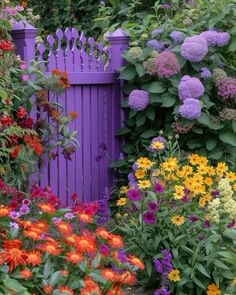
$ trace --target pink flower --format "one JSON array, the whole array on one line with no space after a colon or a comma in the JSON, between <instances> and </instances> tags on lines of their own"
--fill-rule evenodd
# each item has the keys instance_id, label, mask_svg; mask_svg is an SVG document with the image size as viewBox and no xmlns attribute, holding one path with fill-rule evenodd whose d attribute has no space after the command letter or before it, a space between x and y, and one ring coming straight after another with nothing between
<instances>
[{"instance_id":1,"label":"pink flower","mask_svg":"<svg viewBox=\"0 0 236 295\"><path fill-rule=\"evenodd\" d=\"M156 61L156 69L159 77L164 78L168 78L176 74L180 71L180 66L176 57L175 54L170 51L166 50L165 50L157 56Z\"/></svg>"},{"instance_id":2,"label":"pink flower","mask_svg":"<svg viewBox=\"0 0 236 295\"><path fill-rule=\"evenodd\" d=\"M21 71L22 70L26 70L27 69L27 65L24 63L23 62L20 66Z\"/></svg>"},{"instance_id":3,"label":"pink flower","mask_svg":"<svg viewBox=\"0 0 236 295\"><path fill-rule=\"evenodd\" d=\"M24 9L24 7L19 5L18 5L15 7L17 11L23 11Z\"/></svg>"},{"instance_id":4,"label":"pink flower","mask_svg":"<svg viewBox=\"0 0 236 295\"><path fill-rule=\"evenodd\" d=\"M24 81L28 81L30 78L31 77L27 74L23 74L22 77L23 82Z\"/></svg>"}]
</instances>

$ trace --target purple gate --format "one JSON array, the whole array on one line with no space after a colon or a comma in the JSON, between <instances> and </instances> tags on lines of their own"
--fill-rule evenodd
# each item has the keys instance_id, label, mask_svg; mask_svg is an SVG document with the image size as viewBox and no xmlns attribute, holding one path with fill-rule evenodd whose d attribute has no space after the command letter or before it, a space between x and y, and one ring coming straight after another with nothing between
<instances>
[{"instance_id":1,"label":"purple gate","mask_svg":"<svg viewBox=\"0 0 236 295\"><path fill-rule=\"evenodd\" d=\"M67 112L76 111L79 117L71 123L71 129L77 130L78 134L77 138L81 145L72 156L72 161L66 160L59 152L59 157L49 163L45 159L46 167L41 173L40 186L49 185L66 204L70 202L69 197L76 192L81 200L92 201L102 197L105 187L112 187L112 172L109 168L111 161L119 156L120 145L115 136L115 132L122 124L122 114L120 106L122 97L119 77L116 70L123 65L124 61L121 55L122 51L127 48L130 39L119 29L109 37L109 47L104 48L102 43L97 44L93 38L86 38L83 33L79 33L76 29L57 30L55 36L49 35L45 44L39 44L35 50L35 41L36 29L30 25L19 22L14 28L12 34L17 53L27 62L37 57L39 61L46 60L44 70L46 74L54 69L68 72L71 87L67 89L58 102L63 105ZM47 49L47 58L43 57Z\"/></svg>"}]
</instances>

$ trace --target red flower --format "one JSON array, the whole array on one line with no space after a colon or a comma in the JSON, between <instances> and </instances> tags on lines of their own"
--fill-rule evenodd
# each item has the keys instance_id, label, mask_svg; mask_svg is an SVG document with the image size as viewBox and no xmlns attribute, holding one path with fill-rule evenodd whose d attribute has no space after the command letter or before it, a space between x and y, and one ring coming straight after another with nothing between
<instances>
[{"instance_id":1,"label":"red flower","mask_svg":"<svg viewBox=\"0 0 236 295\"><path fill-rule=\"evenodd\" d=\"M13 49L13 45L11 41L9 40L4 40L0 41L0 49L4 51L13 51L14 47Z\"/></svg>"},{"instance_id":2,"label":"red flower","mask_svg":"<svg viewBox=\"0 0 236 295\"><path fill-rule=\"evenodd\" d=\"M27 113L23 107L19 107L19 109L16 115L18 119L20 119L26 116L27 114Z\"/></svg>"},{"instance_id":3,"label":"red flower","mask_svg":"<svg viewBox=\"0 0 236 295\"><path fill-rule=\"evenodd\" d=\"M13 159L17 158L18 155L22 147L22 145L18 145L17 147L16 145L10 153L10 155Z\"/></svg>"}]
</instances>

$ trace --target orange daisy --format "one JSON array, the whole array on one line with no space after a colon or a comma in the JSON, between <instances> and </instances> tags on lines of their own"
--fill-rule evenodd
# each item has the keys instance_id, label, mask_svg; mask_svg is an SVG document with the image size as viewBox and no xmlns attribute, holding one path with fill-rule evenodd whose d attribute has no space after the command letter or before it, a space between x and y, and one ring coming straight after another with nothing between
<instances>
[{"instance_id":1,"label":"orange daisy","mask_svg":"<svg viewBox=\"0 0 236 295\"><path fill-rule=\"evenodd\" d=\"M93 221L93 219L91 215L84 212L80 213L77 213L77 216L80 221L86 223L92 223Z\"/></svg>"},{"instance_id":2,"label":"orange daisy","mask_svg":"<svg viewBox=\"0 0 236 295\"><path fill-rule=\"evenodd\" d=\"M92 252L96 252L96 249L95 238L91 236L87 236L83 235L84 236L79 236L77 242L75 246L78 251L83 253L85 252L87 253Z\"/></svg>"},{"instance_id":3,"label":"orange daisy","mask_svg":"<svg viewBox=\"0 0 236 295\"><path fill-rule=\"evenodd\" d=\"M31 239L36 241L41 239L40 236L40 235L43 233L35 228L34 230L25 230L23 231L23 235L28 238L32 238Z\"/></svg>"},{"instance_id":4,"label":"orange daisy","mask_svg":"<svg viewBox=\"0 0 236 295\"><path fill-rule=\"evenodd\" d=\"M110 234L108 242L112 248L122 248L124 246L123 241L121 237L122 236L111 234Z\"/></svg>"},{"instance_id":5,"label":"orange daisy","mask_svg":"<svg viewBox=\"0 0 236 295\"><path fill-rule=\"evenodd\" d=\"M45 213L50 214L54 212L56 211L54 210L56 210L54 206L48 203L47 204L45 203L38 203L37 206Z\"/></svg>"},{"instance_id":6,"label":"orange daisy","mask_svg":"<svg viewBox=\"0 0 236 295\"><path fill-rule=\"evenodd\" d=\"M135 277L131 272L127 271L119 275L119 282L123 284L132 285L134 285L135 281Z\"/></svg>"},{"instance_id":7,"label":"orange daisy","mask_svg":"<svg viewBox=\"0 0 236 295\"><path fill-rule=\"evenodd\" d=\"M9 208L5 207L7 206L0 205L0 217L3 217L8 216L10 211Z\"/></svg>"},{"instance_id":8,"label":"orange daisy","mask_svg":"<svg viewBox=\"0 0 236 295\"><path fill-rule=\"evenodd\" d=\"M47 222L43 220L38 220L35 224L34 222L34 227L35 227L43 232L46 232L49 226Z\"/></svg>"},{"instance_id":9,"label":"orange daisy","mask_svg":"<svg viewBox=\"0 0 236 295\"><path fill-rule=\"evenodd\" d=\"M31 264L33 266L40 265L38 264L42 263L42 257L41 259L42 254L38 251L36 250L35 250L28 252L27 263L27 264Z\"/></svg>"},{"instance_id":10,"label":"orange daisy","mask_svg":"<svg viewBox=\"0 0 236 295\"><path fill-rule=\"evenodd\" d=\"M143 270L145 268L143 262L138 258L132 255L129 255L127 259L130 263L139 268Z\"/></svg>"},{"instance_id":11,"label":"orange daisy","mask_svg":"<svg viewBox=\"0 0 236 295\"><path fill-rule=\"evenodd\" d=\"M43 288L43 290L45 293L46 294L51 294L52 292L52 287L49 285L45 285Z\"/></svg>"},{"instance_id":12,"label":"orange daisy","mask_svg":"<svg viewBox=\"0 0 236 295\"><path fill-rule=\"evenodd\" d=\"M32 277L32 272L27 268L23 270L22 270L19 272L21 277L24 279L28 279L28 278Z\"/></svg>"},{"instance_id":13,"label":"orange daisy","mask_svg":"<svg viewBox=\"0 0 236 295\"><path fill-rule=\"evenodd\" d=\"M66 233L70 234L72 230L71 225L65 222L61 221L60 222L56 222L55 224L58 228L61 234L66 234Z\"/></svg>"},{"instance_id":14,"label":"orange daisy","mask_svg":"<svg viewBox=\"0 0 236 295\"><path fill-rule=\"evenodd\" d=\"M117 280L117 276L115 272L113 270L109 269L103 269L101 272L101 276L110 282L115 282Z\"/></svg>"},{"instance_id":15,"label":"orange daisy","mask_svg":"<svg viewBox=\"0 0 236 295\"><path fill-rule=\"evenodd\" d=\"M108 294L106 295L125 295L124 291L122 289L121 290L119 286L116 286L114 287L106 293Z\"/></svg>"},{"instance_id":16,"label":"orange daisy","mask_svg":"<svg viewBox=\"0 0 236 295\"><path fill-rule=\"evenodd\" d=\"M71 295L75 294L74 293L74 291L70 288L66 286L62 286L58 288L58 291L61 292Z\"/></svg>"},{"instance_id":17,"label":"orange daisy","mask_svg":"<svg viewBox=\"0 0 236 295\"><path fill-rule=\"evenodd\" d=\"M41 245L39 245L39 249L42 251L55 256L61 253L61 251L63 250L59 249L59 245L56 243L46 242L45 244Z\"/></svg>"},{"instance_id":18,"label":"orange daisy","mask_svg":"<svg viewBox=\"0 0 236 295\"><path fill-rule=\"evenodd\" d=\"M16 239L14 240L4 240L3 243L3 249L8 250L14 248L20 248L22 244L22 242L20 240Z\"/></svg>"},{"instance_id":19,"label":"orange daisy","mask_svg":"<svg viewBox=\"0 0 236 295\"><path fill-rule=\"evenodd\" d=\"M81 261L83 260L83 256L79 253L73 252L70 252L66 253L66 261L71 262L77 264Z\"/></svg>"},{"instance_id":20,"label":"orange daisy","mask_svg":"<svg viewBox=\"0 0 236 295\"><path fill-rule=\"evenodd\" d=\"M26 261L27 257L27 253L23 250L18 249L20 248L12 248L2 252L0 254L0 259L2 258L4 262L8 264L9 268L9 273L10 273L19 265L26 265L27 263Z\"/></svg>"},{"instance_id":21,"label":"orange daisy","mask_svg":"<svg viewBox=\"0 0 236 295\"><path fill-rule=\"evenodd\" d=\"M105 229L101 227L99 227L98 229L97 227L96 233L97 235L104 239L108 239L110 237L110 233Z\"/></svg>"}]
</instances>

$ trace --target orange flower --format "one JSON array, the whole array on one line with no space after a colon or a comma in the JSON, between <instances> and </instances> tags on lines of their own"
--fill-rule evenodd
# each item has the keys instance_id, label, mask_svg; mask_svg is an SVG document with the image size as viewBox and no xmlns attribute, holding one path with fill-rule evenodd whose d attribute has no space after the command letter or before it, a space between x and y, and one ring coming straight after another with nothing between
<instances>
[{"instance_id":1,"label":"orange flower","mask_svg":"<svg viewBox=\"0 0 236 295\"><path fill-rule=\"evenodd\" d=\"M122 248L124 246L123 241L121 237L122 236L111 234L109 238L108 242L112 248Z\"/></svg>"},{"instance_id":2,"label":"orange flower","mask_svg":"<svg viewBox=\"0 0 236 295\"><path fill-rule=\"evenodd\" d=\"M36 228L33 230L24 230L23 233L24 236L32 239L33 240L40 240L41 231L39 232Z\"/></svg>"},{"instance_id":3,"label":"orange flower","mask_svg":"<svg viewBox=\"0 0 236 295\"><path fill-rule=\"evenodd\" d=\"M97 227L96 233L97 235L104 239L108 239L110 237L110 233L105 229L101 227L99 227L98 229Z\"/></svg>"},{"instance_id":4,"label":"orange flower","mask_svg":"<svg viewBox=\"0 0 236 295\"><path fill-rule=\"evenodd\" d=\"M43 291L47 294L51 294L52 292L52 287L50 285L46 285L43 287Z\"/></svg>"},{"instance_id":5,"label":"orange flower","mask_svg":"<svg viewBox=\"0 0 236 295\"><path fill-rule=\"evenodd\" d=\"M25 229L30 228L30 227L32 223L31 221L21 221L19 220L18 222L20 227L24 228Z\"/></svg>"},{"instance_id":6,"label":"orange flower","mask_svg":"<svg viewBox=\"0 0 236 295\"><path fill-rule=\"evenodd\" d=\"M74 111L72 112L69 113L69 114L72 119L74 119L78 117L78 113Z\"/></svg>"},{"instance_id":7,"label":"orange flower","mask_svg":"<svg viewBox=\"0 0 236 295\"><path fill-rule=\"evenodd\" d=\"M130 263L139 268L143 270L145 268L144 265L140 259L132 255L129 255L127 259Z\"/></svg>"},{"instance_id":8,"label":"orange flower","mask_svg":"<svg viewBox=\"0 0 236 295\"><path fill-rule=\"evenodd\" d=\"M125 272L121 274L120 274L119 278L119 282L123 284L132 285L134 285L135 281L135 277L131 272L127 271Z\"/></svg>"},{"instance_id":9,"label":"orange flower","mask_svg":"<svg viewBox=\"0 0 236 295\"><path fill-rule=\"evenodd\" d=\"M91 278L87 277L84 280L85 288L81 289L79 295L92 295L90 294L102 295L101 291L100 291L99 287Z\"/></svg>"},{"instance_id":10,"label":"orange flower","mask_svg":"<svg viewBox=\"0 0 236 295\"><path fill-rule=\"evenodd\" d=\"M114 287L106 293L108 294L106 295L125 295L125 294L122 289L119 288L119 286L116 286Z\"/></svg>"},{"instance_id":11,"label":"orange flower","mask_svg":"<svg viewBox=\"0 0 236 295\"><path fill-rule=\"evenodd\" d=\"M113 270L109 269L103 269L101 272L101 276L106 279L110 282L115 282L117 280L117 276L115 272Z\"/></svg>"},{"instance_id":12,"label":"orange flower","mask_svg":"<svg viewBox=\"0 0 236 295\"><path fill-rule=\"evenodd\" d=\"M21 2L21 6L25 8L26 6L27 8L27 3L28 2L25 1Z\"/></svg>"},{"instance_id":13,"label":"orange flower","mask_svg":"<svg viewBox=\"0 0 236 295\"><path fill-rule=\"evenodd\" d=\"M81 213L77 213L78 218L81 222L88 223L92 223L93 221L93 219L91 215L89 214L87 214L83 212Z\"/></svg>"},{"instance_id":14,"label":"orange flower","mask_svg":"<svg viewBox=\"0 0 236 295\"><path fill-rule=\"evenodd\" d=\"M0 253L0 259L3 258L4 262L8 264L9 268L9 273L10 273L19 265L26 265L27 263L26 261L27 257L27 253L23 250L18 249L20 248L11 248L10 250L4 251Z\"/></svg>"},{"instance_id":15,"label":"orange flower","mask_svg":"<svg viewBox=\"0 0 236 295\"><path fill-rule=\"evenodd\" d=\"M70 246L72 246L76 243L77 243L78 236L77 238L77 236L73 234L73 235L66 236L64 241L63 242Z\"/></svg>"},{"instance_id":16,"label":"orange flower","mask_svg":"<svg viewBox=\"0 0 236 295\"><path fill-rule=\"evenodd\" d=\"M52 243L53 242L46 242L45 244L41 245L39 245L39 249L42 251L52 255L56 255L60 254L62 250L58 248L59 246L56 242Z\"/></svg>"},{"instance_id":17,"label":"orange flower","mask_svg":"<svg viewBox=\"0 0 236 295\"><path fill-rule=\"evenodd\" d=\"M8 210L10 209L2 205L0 205L0 217L3 217L8 216L10 210Z\"/></svg>"},{"instance_id":18,"label":"orange flower","mask_svg":"<svg viewBox=\"0 0 236 295\"><path fill-rule=\"evenodd\" d=\"M91 236L87 236L83 235L78 238L77 243L75 246L78 251L83 253L96 252L96 249L95 238L94 238Z\"/></svg>"},{"instance_id":19,"label":"orange flower","mask_svg":"<svg viewBox=\"0 0 236 295\"><path fill-rule=\"evenodd\" d=\"M55 212L55 207L52 205L48 203L47 204L45 203L38 203L37 206L45 213L50 214L54 212Z\"/></svg>"},{"instance_id":20,"label":"orange flower","mask_svg":"<svg viewBox=\"0 0 236 295\"><path fill-rule=\"evenodd\" d=\"M17 158L18 155L22 147L22 145L18 145L14 147L10 153L11 158L13 159Z\"/></svg>"},{"instance_id":21,"label":"orange flower","mask_svg":"<svg viewBox=\"0 0 236 295\"><path fill-rule=\"evenodd\" d=\"M4 240L3 243L3 249L5 250L14 249L12 248L17 248L19 249L21 247L22 243L20 240L16 239L17 240Z\"/></svg>"},{"instance_id":22,"label":"orange flower","mask_svg":"<svg viewBox=\"0 0 236 295\"><path fill-rule=\"evenodd\" d=\"M19 272L21 276L23 279L27 279L31 277L32 276L32 272L27 268L23 270L22 270Z\"/></svg>"},{"instance_id":23,"label":"orange flower","mask_svg":"<svg viewBox=\"0 0 236 295\"><path fill-rule=\"evenodd\" d=\"M62 286L58 288L58 291L61 292L71 295L75 294L74 293L72 289L66 286Z\"/></svg>"},{"instance_id":24,"label":"orange flower","mask_svg":"<svg viewBox=\"0 0 236 295\"><path fill-rule=\"evenodd\" d=\"M83 256L81 254L74 252L70 252L66 253L66 261L71 262L77 264L79 264L77 263L83 260Z\"/></svg>"},{"instance_id":25,"label":"orange flower","mask_svg":"<svg viewBox=\"0 0 236 295\"><path fill-rule=\"evenodd\" d=\"M42 254L38 251L36 250L35 250L28 252L27 263L27 264L31 264L33 266L40 265L38 264L42 263L42 259L41 258Z\"/></svg>"},{"instance_id":26,"label":"orange flower","mask_svg":"<svg viewBox=\"0 0 236 295\"><path fill-rule=\"evenodd\" d=\"M60 274L63 276L68 276L69 272L66 270L60 270Z\"/></svg>"},{"instance_id":27,"label":"orange flower","mask_svg":"<svg viewBox=\"0 0 236 295\"><path fill-rule=\"evenodd\" d=\"M71 230L72 230L71 225L65 222L61 221L57 222L55 224L58 228L61 234L65 234L66 233L70 234Z\"/></svg>"},{"instance_id":28,"label":"orange flower","mask_svg":"<svg viewBox=\"0 0 236 295\"><path fill-rule=\"evenodd\" d=\"M46 221L42 220L38 220L35 224L34 222L34 227L38 228L39 229L43 232L47 231L49 225L48 225Z\"/></svg>"}]
</instances>

